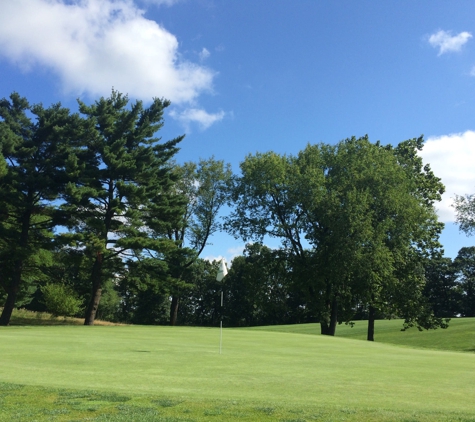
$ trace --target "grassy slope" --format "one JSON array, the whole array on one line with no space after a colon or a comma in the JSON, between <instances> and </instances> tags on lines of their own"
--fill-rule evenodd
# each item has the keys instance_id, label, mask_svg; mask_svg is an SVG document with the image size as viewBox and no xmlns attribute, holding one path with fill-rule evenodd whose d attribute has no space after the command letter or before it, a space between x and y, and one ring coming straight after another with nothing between
<instances>
[{"instance_id":1,"label":"grassy slope","mask_svg":"<svg viewBox=\"0 0 475 422\"><path fill-rule=\"evenodd\" d=\"M415 327L402 332L402 320L382 320L376 321L375 328L375 338L376 342L420 348L427 348L441 350L471 352L475 352L475 318L460 318L451 320L447 329L439 329L419 332ZM306 334L320 334L320 328L319 324L301 324L297 325L289 325L262 327L253 327L252 330L261 330L277 332L284 332ZM366 340L366 321L357 321L353 328L347 325L342 324L337 327L336 336L341 337L362 340Z\"/></svg>"},{"instance_id":2,"label":"grassy slope","mask_svg":"<svg viewBox=\"0 0 475 422\"><path fill-rule=\"evenodd\" d=\"M382 409L393 412L463 412L475 414L475 402L468 398L475 398L475 354L412 349L346 339L258 330L224 330L223 354L219 356L219 329L175 327L61 327L46 327L10 327L0 329L0 381L30 385L115 392L119 394L154 395L205 401L221 400L289 407L312 406L330 408L347 408L359 411L374 411Z\"/></svg>"}]
</instances>

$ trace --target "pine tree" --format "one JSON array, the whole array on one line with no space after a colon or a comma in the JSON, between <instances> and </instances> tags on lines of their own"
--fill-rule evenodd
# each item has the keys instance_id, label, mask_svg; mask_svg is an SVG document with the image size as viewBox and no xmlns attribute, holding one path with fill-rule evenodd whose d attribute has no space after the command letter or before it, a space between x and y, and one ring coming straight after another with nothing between
<instances>
[{"instance_id":1,"label":"pine tree","mask_svg":"<svg viewBox=\"0 0 475 422\"><path fill-rule=\"evenodd\" d=\"M0 325L8 325L19 294L25 289L28 280L37 276L39 263L46 260L52 244L52 231L55 224L55 215L53 203L58 197L66 182L65 164L69 153L70 140L76 136L75 123L77 119L58 103L46 109L41 104L31 105L17 93L13 93L9 98L0 100L0 137L1 152L7 162L0 183L0 285L7 295L0 321Z\"/></svg>"},{"instance_id":2,"label":"pine tree","mask_svg":"<svg viewBox=\"0 0 475 422\"><path fill-rule=\"evenodd\" d=\"M170 102L156 98L149 107L145 108L142 102L138 101L128 107L129 98L113 90L110 98L101 98L89 107L79 100L79 109L83 117L84 129L82 138L77 140L75 146L76 160L70 163L70 172L77 174L76 180L67 186L62 209L69 217L65 222L71 232L67 236L75 247L83 250L91 259L92 265L90 272L91 293L85 316L85 325L93 325L100 300L104 281L114 276L124 261L124 254L138 252L152 244L145 223L153 207L155 219L166 221L178 213L180 205L173 194L175 179L172 158L178 151L177 145L184 136L162 143L154 135L163 125L163 112Z\"/></svg>"}]
</instances>

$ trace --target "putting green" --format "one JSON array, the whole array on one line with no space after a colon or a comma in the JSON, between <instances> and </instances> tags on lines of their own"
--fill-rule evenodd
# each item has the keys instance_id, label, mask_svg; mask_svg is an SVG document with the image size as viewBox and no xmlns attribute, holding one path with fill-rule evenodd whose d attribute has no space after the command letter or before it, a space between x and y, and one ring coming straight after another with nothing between
<instances>
[{"instance_id":1,"label":"putting green","mask_svg":"<svg viewBox=\"0 0 475 422\"><path fill-rule=\"evenodd\" d=\"M475 354L412 349L348 339L237 329L223 330L223 353L219 355L219 330L207 328L169 327L84 327L78 326L52 327L9 327L0 329L0 381L57 388L92 389L140 394L157 394L203 399L247 400L294 405L346 406L356 408L378 408L421 411L454 411L475 412Z\"/></svg>"}]
</instances>

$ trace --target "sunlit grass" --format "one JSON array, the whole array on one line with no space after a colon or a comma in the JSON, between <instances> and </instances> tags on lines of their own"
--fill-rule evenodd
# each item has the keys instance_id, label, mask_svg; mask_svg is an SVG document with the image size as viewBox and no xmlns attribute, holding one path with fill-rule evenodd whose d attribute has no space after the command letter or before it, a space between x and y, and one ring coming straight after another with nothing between
<instances>
[{"instance_id":1,"label":"sunlit grass","mask_svg":"<svg viewBox=\"0 0 475 422\"><path fill-rule=\"evenodd\" d=\"M81 320L52 318L49 314L37 314L16 310L17 325L0 328L0 421L69 421L80 420L103 421L313 421L444 421L475 422L475 354L470 352L475 334L475 319L458 319L452 321L449 329L430 332L400 331L402 321L376 321L376 343L365 342L366 322L357 322L355 327L338 326L336 339L319 335L319 326L315 324L224 330L223 353L219 355L219 330L211 328L123 326L84 327ZM459 353L447 352L440 349L453 349ZM440 350L417 349L424 347Z\"/></svg>"},{"instance_id":2,"label":"sunlit grass","mask_svg":"<svg viewBox=\"0 0 475 422\"><path fill-rule=\"evenodd\" d=\"M418 331L416 327L405 331L401 331L402 325L402 320L378 320L375 324L375 342L379 342L418 348L427 348L441 350L471 352L475 352L475 318L453 318L449 324L449 328L423 331ZM250 330L261 330L277 332L282 332L320 335L320 324L297 324L295 325L286 325L263 327L254 327ZM336 335L338 337L348 338L362 340L366 340L367 321L356 321L354 326L342 324L337 326Z\"/></svg>"},{"instance_id":3,"label":"sunlit grass","mask_svg":"<svg viewBox=\"0 0 475 422\"><path fill-rule=\"evenodd\" d=\"M15 420L12 416L19 415L16 420L74 420L87 417L93 420L127 420L127 415L134 420L343 420L349 421L444 420L468 421L471 414L475 417L475 355L471 353L458 353L416 349L342 338L266 331L253 329L224 329L223 354L219 355L219 329L206 328L125 326L109 327L59 326L13 326L0 328L0 379L6 387L20 384L26 386L11 393L0 392L4 420ZM24 412L31 412L31 416L26 417Z\"/></svg>"}]
</instances>

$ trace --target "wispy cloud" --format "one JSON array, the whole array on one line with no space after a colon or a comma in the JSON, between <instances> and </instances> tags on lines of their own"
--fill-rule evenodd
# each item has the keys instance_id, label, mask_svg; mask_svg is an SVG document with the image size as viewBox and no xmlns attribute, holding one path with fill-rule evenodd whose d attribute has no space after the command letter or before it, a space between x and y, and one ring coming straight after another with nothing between
<instances>
[{"instance_id":1,"label":"wispy cloud","mask_svg":"<svg viewBox=\"0 0 475 422\"><path fill-rule=\"evenodd\" d=\"M437 205L439 218L445 222L455 222L455 212L451 205L456 194L461 195L475 193L475 174L473 167L475 160L475 131L465 131L467 132L428 138L421 153L424 163L429 164L437 177L440 177L446 187L446 191L442 198L442 201Z\"/></svg>"},{"instance_id":2,"label":"wispy cloud","mask_svg":"<svg viewBox=\"0 0 475 422\"><path fill-rule=\"evenodd\" d=\"M208 128L215 123L222 120L226 114L223 110L216 113L209 113L203 109L197 108L188 108L180 112L176 110L172 110L169 114L171 117L181 122L189 132L191 123L197 123L203 131Z\"/></svg>"},{"instance_id":3,"label":"wispy cloud","mask_svg":"<svg viewBox=\"0 0 475 422\"><path fill-rule=\"evenodd\" d=\"M210 55L210 51L205 48L203 48L201 52L199 54L200 60L203 61L207 59Z\"/></svg>"},{"instance_id":4,"label":"wispy cloud","mask_svg":"<svg viewBox=\"0 0 475 422\"><path fill-rule=\"evenodd\" d=\"M471 33L465 31L453 36L452 36L450 31L439 30L435 33L429 36L428 40L432 47L439 49L439 56L445 53L451 52L455 52L460 51L463 45L467 43L470 38L472 38Z\"/></svg>"},{"instance_id":5,"label":"wispy cloud","mask_svg":"<svg viewBox=\"0 0 475 422\"><path fill-rule=\"evenodd\" d=\"M162 5L171 6L177 3L182 0L140 0L142 3L160 6Z\"/></svg>"},{"instance_id":6,"label":"wispy cloud","mask_svg":"<svg viewBox=\"0 0 475 422\"><path fill-rule=\"evenodd\" d=\"M215 71L195 63L181 59L178 49L179 45L175 36L156 22L144 17L144 12L132 0L17 0L2 2L0 17L0 55L12 62L24 71L33 70L40 66L48 68L56 74L64 90L73 94L108 95L112 87L135 98L150 99L157 96L169 99L176 104L196 104L197 99L203 92L211 92ZM203 125L207 125L220 116L202 115ZM157 4L172 5L176 0L144 0Z\"/></svg>"}]
</instances>

